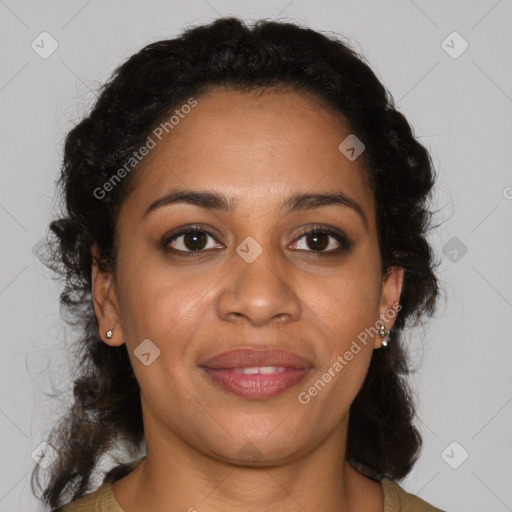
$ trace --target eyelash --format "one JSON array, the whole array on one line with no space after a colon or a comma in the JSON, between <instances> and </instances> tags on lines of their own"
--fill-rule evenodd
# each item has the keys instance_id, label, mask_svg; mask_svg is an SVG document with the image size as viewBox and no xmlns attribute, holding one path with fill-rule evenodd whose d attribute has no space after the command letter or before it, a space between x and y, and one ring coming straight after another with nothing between
<instances>
[{"instance_id":1,"label":"eyelash","mask_svg":"<svg viewBox=\"0 0 512 512\"><path fill-rule=\"evenodd\" d=\"M341 247L333 250L325 251L305 250L317 256L327 256L338 255L342 253L347 252L352 248L352 244L348 238L343 232L335 230L331 228L313 227L301 231L293 243L295 243L307 235L320 234L324 234L330 236L336 240ZM203 227L197 225L193 225L188 227L163 238L161 244L163 249L170 251L181 256L187 257L196 256L203 252L206 252L212 249L201 249L196 251L173 249L167 248L169 244L184 235L192 233L204 233L216 240L216 236ZM305 251L301 249L300 251Z\"/></svg>"}]
</instances>

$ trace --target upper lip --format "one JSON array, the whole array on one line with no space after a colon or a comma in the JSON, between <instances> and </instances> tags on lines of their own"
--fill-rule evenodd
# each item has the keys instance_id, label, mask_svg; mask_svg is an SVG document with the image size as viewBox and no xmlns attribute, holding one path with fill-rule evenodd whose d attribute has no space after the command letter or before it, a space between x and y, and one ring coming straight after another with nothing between
<instances>
[{"instance_id":1,"label":"upper lip","mask_svg":"<svg viewBox=\"0 0 512 512\"><path fill-rule=\"evenodd\" d=\"M295 368L309 368L313 366L310 360L297 354L279 349L238 349L232 350L218 354L208 360L200 366L212 369L222 369L252 367L266 367L271 366Z\"/></svg>"}]
</instances>

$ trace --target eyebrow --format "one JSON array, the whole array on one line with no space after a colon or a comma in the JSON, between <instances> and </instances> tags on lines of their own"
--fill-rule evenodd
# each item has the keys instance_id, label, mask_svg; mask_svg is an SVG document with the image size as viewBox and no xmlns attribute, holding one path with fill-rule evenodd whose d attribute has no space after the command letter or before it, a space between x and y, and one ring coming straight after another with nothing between
<instances>
[{"instance_id":1,"label":"eyebrow","mask_svg":"<svg viewBox=\"0 0 512 512\"><path fill-rule=\"evenodd\" d=\"M235 210L236 202L235 198L228 198L221 193L208 191L197 191L182 189L173 189L152 203L147 209L143 215L145 217L152 212L160 208L174 204L189 204L209 210L232 212ZM291 196L287 198L281 207L285 215L293 212L319 208L333 205L346 207L351 209L357 213L361 218L367 230L368 228L368 221L363 210L358 203L340 191L333 193L320 193L312 194L304 193Z\"/></svg>"}]
</instances>

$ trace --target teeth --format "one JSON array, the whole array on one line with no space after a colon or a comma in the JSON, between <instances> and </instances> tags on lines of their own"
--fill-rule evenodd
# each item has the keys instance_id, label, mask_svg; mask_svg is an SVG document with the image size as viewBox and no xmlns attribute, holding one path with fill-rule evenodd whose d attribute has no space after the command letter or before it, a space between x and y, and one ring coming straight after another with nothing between
<instances>
[{"instance_id":1,"label":"teeth","mask_svg":"<svg viewBox=\"0 0 512 512\"><path fill-rule=\"evenodd\" d=\"M235 373L240 373L248 375L257 374L270 374L277 373L285 371L286 368L282 367L270 366L265 367L256 367L234 368Z\"/></svg>"},{"instance_id":2,"label":"teeth","mask_svg":"<svg viewBox=\"0 0 512 512\"><path fill-rule=\"evenodd\" d=\"M239 373L248 374L246 375L258 374L259 372L259 368L257 367L247 367L245 368L238 368L234 370L238 373Z\"/></svg>"},{"instance_id":3,"label":"teeth","mask_svg":"<svg viewBox=\"0 0 512 512\"><path fill-rule=\"evenodd\" d=\"M265 374L269 374L281 372L286 370L282 367L275 367L269 366L271 367L260 367L260 373Z\"/></svg>"}]
</instances>

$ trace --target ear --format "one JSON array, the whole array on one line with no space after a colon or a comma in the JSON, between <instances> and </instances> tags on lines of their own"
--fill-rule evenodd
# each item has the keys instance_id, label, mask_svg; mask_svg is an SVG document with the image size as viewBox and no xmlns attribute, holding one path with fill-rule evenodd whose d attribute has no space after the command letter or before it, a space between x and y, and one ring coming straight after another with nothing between
<instances>
[{"instance_id":1,"label":"ear","mask_svg":"<svg viewBox=\"0 0 512 512\"><path fill-rule=\"evenodd\" d=\"M118 301L114 277L112 272L101 270L99 262L99 250L96 245L91 249L93 263L91 279L92 285L92 298L94 310L98 323L99 335L102 340L109 345L114 346L118 346L124 343L120 325ZM106 337L106 332L112 329L112 336L110 339Z\"/></svg>"},{"instance_id":2,"label":"ear","mask_svg":"<svg viewBox=\"0 0 512 512\"><path fill-rule=\"evenodd\" d=\"M391 329L395 323L396 317L399 312L399 304L403 283L404 268L400 267L391 267L383 280L381 291L381 298L379 308L380 319L387 330ZM381 344L381 339L377 335L375 343L375 348L380 348Z\"/></svg>"}]
</instances>

